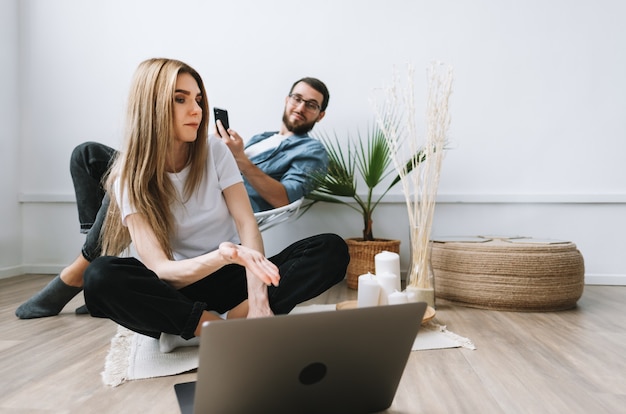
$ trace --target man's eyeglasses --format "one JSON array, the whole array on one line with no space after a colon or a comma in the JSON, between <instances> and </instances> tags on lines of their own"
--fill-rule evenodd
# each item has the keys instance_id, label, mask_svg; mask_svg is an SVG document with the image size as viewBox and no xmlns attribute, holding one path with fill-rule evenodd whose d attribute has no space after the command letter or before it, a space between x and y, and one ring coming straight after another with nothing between
<instances>
[{"instance_id":1,"label":"man's eyeglasses","mask_svg":"<svg viewBox=\"0 0 626 414\"><path fill-rule=\"evenodd\" d=\"M304 103L305 109L311 112L316 112L320 110L321 108L319 104L316 101L312 100L305 100L301 95L297 94L291 94L289 95L290 101L296 107L302 103Z\"/></svg>"}]
</instances>

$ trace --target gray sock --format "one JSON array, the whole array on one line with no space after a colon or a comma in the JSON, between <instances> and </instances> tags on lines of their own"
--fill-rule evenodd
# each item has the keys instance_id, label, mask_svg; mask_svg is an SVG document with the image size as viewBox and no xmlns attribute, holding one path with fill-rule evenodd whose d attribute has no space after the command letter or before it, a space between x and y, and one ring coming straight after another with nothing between
<instances>
[{"instance_id":1,"label":"gray sock","mask_svg":"<svg viewBox=\"0 0 626 414\"><path fill-rule=\"evenodd\" d=\"M86 304L75 309L75 314L80 315L90 314Z\"/></svg>"},{"instance_id":2,"label":"gray sock","mask_svg":"<svg viewBox=\"0 0 626 414\"><path fill-rule=\"evenodd\" d=\"M23 319L30 319L57 315L69 301L81 291L83 287L75 287L67 285L61 280L58 274L54 279L39 292L18 307L15 313L18 318Z\"/></svg>"}]
</instances>

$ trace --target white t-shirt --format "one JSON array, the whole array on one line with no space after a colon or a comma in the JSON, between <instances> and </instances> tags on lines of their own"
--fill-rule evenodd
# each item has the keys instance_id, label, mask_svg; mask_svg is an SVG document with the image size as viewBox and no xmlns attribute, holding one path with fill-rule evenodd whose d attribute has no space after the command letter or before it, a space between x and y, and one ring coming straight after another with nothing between
<instances>
[{"instance_id":1,"label":"white t-shirt","mask_svg":"<svg viewBox=\"0 0 626 414\"><path fill-rule=\"evenodd\" d=\"M204 176L199 187L191 197L182 204L177 201L171 206L174 219L174 233L170 238L175 260L179 260L198 256L217 249L222 241L240 242L234 221L230 215L221 191L243 180L231 152L219 138L209 137L209 151ZM115 183L115 190L122 217L122 222L126 226L126 217L137 211L130 204L125 194L120 198L119 181ZM167 173L178 193L178 199L183 200L183 188L191 167L187 166L180 173Z\"/></svg>"},{"instance_id":2,"label":"white t-shirt","mask_svg":"<svg viewBox=\"0 0 626 414\"><path fill-rule=\"evenodd\" d=\"M274 135L256 143L245 149L244 152L248 158L251 158L270 149L276 148L288 136L282 135L278 133Z\"/></svg>"}]
</instances>

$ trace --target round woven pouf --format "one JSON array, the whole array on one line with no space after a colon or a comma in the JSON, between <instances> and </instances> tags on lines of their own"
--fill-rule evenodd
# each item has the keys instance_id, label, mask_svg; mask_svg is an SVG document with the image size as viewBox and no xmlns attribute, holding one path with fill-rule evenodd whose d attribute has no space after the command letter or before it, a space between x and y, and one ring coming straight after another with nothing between
<instances>
[{"instance_id":1,"label":"round woven pouf","mask_svg":"<svg viewBox=\"0 0 626 414\"><path fill-rule=\"evenodd\" d=\"M528 238L507 238L470 237L445 240L433 240L431 261L435 278L435 287L436 297L448 300L464 306L495 310L518 311L555 311L573 308L582 295L584 284L584 259L574 243L563 241L543 240Z\"/></svg>"}]
</instances>

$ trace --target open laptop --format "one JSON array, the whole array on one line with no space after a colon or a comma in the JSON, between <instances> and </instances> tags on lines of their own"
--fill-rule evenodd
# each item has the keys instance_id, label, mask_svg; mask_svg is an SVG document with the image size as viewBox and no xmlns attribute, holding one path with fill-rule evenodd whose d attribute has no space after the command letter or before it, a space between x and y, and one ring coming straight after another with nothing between
<instances>
[{"instance_id":1,"label":"open laptop","mask_svg":"<svg viewBox=\"0 0 626 414\"><path fill-rule=\"evenodd\" d=\"M275 316L266 318L233 320L222 322L206 323L202 330L197 381L174 385L182 414L231 413L299 413L333 414L370 413L387 409L392 403L426 308L426 303L409 303L396 305Z\"/></svg>"}]
</instances>

